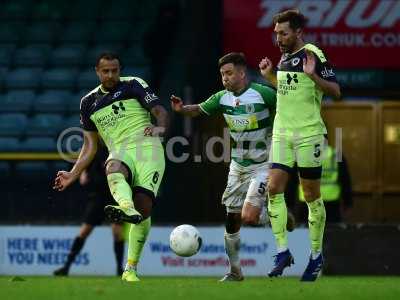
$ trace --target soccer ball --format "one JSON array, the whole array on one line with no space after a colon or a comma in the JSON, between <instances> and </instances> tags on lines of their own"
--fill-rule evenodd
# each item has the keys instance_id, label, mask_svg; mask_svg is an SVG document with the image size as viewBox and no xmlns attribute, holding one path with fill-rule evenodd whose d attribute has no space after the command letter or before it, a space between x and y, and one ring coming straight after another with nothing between
<instances>
[{"instance_id":1,"label":"soccer ball","mask_svg":"<svg viewBox=\"0 0 400 300\"><path fill-rule=\"evenodd\" d=\"M202 244L202 239L198 230L194 226L185 224L176 227L170 234L170 247L173 251L173 252L179 256L186 257L190 257L198 252Z\"/></svg>"}]
</instances>

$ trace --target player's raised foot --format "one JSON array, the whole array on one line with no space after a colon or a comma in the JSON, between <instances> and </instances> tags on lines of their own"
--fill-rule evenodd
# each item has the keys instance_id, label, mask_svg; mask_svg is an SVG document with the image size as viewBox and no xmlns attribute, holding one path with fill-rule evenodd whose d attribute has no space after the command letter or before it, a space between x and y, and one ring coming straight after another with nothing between
<instances>
[{"instance_id":1,"label":"player's raised foot","mask_svg":"<svg viewBox=\"0 0 400 300\"><path fill-rule=\"evenodd\" d=\"M288 232L292 232L295 229L296 225L296 221L294 216L289 210L287 213L287 223L286 227Z\"/></svg>"},{"instance_id":2,"label":"player's raised foot","mask_svg":"<svg viewBox=\"0 0 400 300\"><path fill-rule=\"evenodd\" d=\"M69 270L67 267L64 266L60 268L55 270L53 273L54 276L68 276Z\"/></svg>"},{"instance_id":3,"label":"player's raised foot","mask_svg":"<svg viewBox=\"0 0 400 300\"><path fill-rule=\"evenodd\" d=\"M243 281L244 279L244 277L242 273L240 271L239 273L229 272L220 279L219 282L226 282L239 281Z\"/></svg>"},{"instance_id":4,"label":"player's raised foot","mask_svg":"<svg viewBox=\"0 0 400 300\"><path fill-rule=\"evenodd\" d=\"M268 274L269 277L276 277L282 275L283 271L286 267L290 267L294 263L294 259L292 255L289 250L288 248L286 251L278 253L278 254L273 257L275 257L274 262L274 266L270 272Z\"/></svg>"},{"instance_id":5,"label":"player's raised foot","mask_svg":"<svg viewBox=\"0 0 400 300\"><path fill-rule=\"evenodd\" d=\"M132 207L126 208L119 206L107 205L104 209L105 215L108 221L116 223L125 222L133 224L137 224L141 222L143 219L142 215L133 208Z\"/></svg>"},{"instance_id":6,"label":"player's raised foot","mask_svg":"<svg viewBox=\"0 0 400 300\"><path fill-rule=\"evenodd\" d=\"M136 270L132 269L128 269L130 270L125 270L122 275L122 281L131 282L137 282L141 280L138 278Z\"/></svg>"},{"instance_id":7,"label":"player's raised foot","mask_svg":"<svg viewBox=\"0 0 400 300\"><path fill-rule=\"evenodd\" d=\"M319 254L314 260L310 254L309 262L300 280L301 281L311 282L316 280L318 277L322 269L323 263L324 262L322 254Z\"/></svg>"}]
</instances>

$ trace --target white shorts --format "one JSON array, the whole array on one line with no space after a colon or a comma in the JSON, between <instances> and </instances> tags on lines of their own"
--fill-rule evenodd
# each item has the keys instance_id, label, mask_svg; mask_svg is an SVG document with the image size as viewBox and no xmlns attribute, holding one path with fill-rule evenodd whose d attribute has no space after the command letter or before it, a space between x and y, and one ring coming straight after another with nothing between
<instances>
[{"instance_id":1,"label":"white shorts","mask_svg":"<svg viewBox=\"0 0 400 300\"><path fill-rule=\"evenodd\" d=\"M270 164L268 162L251 165L247 167L244 167L232 160L230 166L227 185L222 197L222 204L226 206L226 211L229 213L241 213L244 202L247 202L254 206L261 208L265 205L267 194L267 176L268 178Z\"/></svg>"}]
</instances>

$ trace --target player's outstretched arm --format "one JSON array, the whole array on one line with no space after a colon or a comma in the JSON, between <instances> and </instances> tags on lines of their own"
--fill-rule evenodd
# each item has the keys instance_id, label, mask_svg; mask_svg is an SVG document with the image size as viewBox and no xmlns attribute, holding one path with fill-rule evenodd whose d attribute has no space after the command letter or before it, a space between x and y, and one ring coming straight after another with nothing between
<instances>
[{"instance_id":1,"label":"player's outstretched arm","mask_svg":"<svg viewBox=\"0 0 400 300\"><path fill-rule=\"evenodd\" d=\"M84 142L78 158L70 172L64 171L59 171L56 176L55 181L53 188L58 191L62 191L64 190L79 178L81 173L87 168L93 159L97 151L97 147L98 137L97 132L91 131L84 131Z\"/></svg>"},{"instance_id":2,"label":"player's outstretched arm","mask_svg":"<svg viewBox=\"0 0 400 300\"><path fill-rule=\"evenodd\" d=\"M260 61L259 66L260 72L264 79L271 83L276 89L277 87L277 78L275 73L273 69L273 65L271 60L269 58L265 57Z\"/></svg>"},{"instance_id":3,"label":"player's outstretched arm","mask_svg":"<svg viewBox=\"0 0 400 300\"><path fill-rule=\"evenodd\" d=\"M326 95L334 97L336 99L340 99L341 95L340 86L335 82L329 81L322 78L315 72L316 66L316 59L314 55L311 51L307 50L305 50L306 54L306 58L303 59L303 70L306 75L316 83L323 92Z\"/></svg>"},{"instance_id":4,"label":"player's outstretched arm","mask_svg":"<svg viewBox=\"0 0 400 300\"><path fill-rule=\"evenodd\" d=\"M183 102L181 98L174 95L171 95L170 100L171 98L171 106L172 108L175 112L180 113L186 116L192 117L196 117L200 115L202 111L201 110L199 105L198 104L190 105L183 105Z\"/></svg>"},{"instance_id":5,"label":"player's outstretched arm","mask_svg":"<svg viewBox=\"0 0 400 300\"><path fill-rule=\"evenodd\" d=\"M169 116L167 110L161 105L155 105L151 110L151 114L155 117L157 126L152 128L151 130L151 134L149 135L160 136L160 137L164 136L166 131L169 126Z\"/></svg>"}]
</instances>

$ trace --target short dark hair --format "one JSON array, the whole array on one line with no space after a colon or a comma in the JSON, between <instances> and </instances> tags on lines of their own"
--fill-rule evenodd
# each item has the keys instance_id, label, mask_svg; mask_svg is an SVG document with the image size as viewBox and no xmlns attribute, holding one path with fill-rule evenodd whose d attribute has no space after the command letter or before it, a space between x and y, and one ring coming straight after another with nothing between
<instances>
[{"instance_id":1,"label":"short dark hair","mask_svg":"<svg viewBox=\"0 0 400 300\"><path fill-rule=\"evenodd\" d=\"M235 66L238 66L247 67L247 64L245 56L243 53L233 52L231 52L221 57L218 62L218 67L220 68L224 65L230 63L231 63Z\"/></svg>"},{"instance_id":2,"label":"short dark hair","mask_svg":"<svg viewBox=\"0 0 400 300\"><path fill-rule=\"evenodd\" d=\"M308 20L303 14L301 14L299 10L295 9L290 9L292 10L287 10L279 13L274 16L273 19L273 24L280 23L289 22L289 27L294 30L299 29L303 29L305 26Z\"/></svg>"},{"instance_id":3,"label":"short dark hair","mask_svg":"<svg viewBox=\"0 0 400 300\"><path fill-rule=\"evenodd\" d=\"M97 57L96 62L96 68L99 64L101 59L112 60L116 59L117 60L118 60L121 65L120 57L119 59L118 55L112 52L103 52Z\"/></svg>"}]
</instances>

